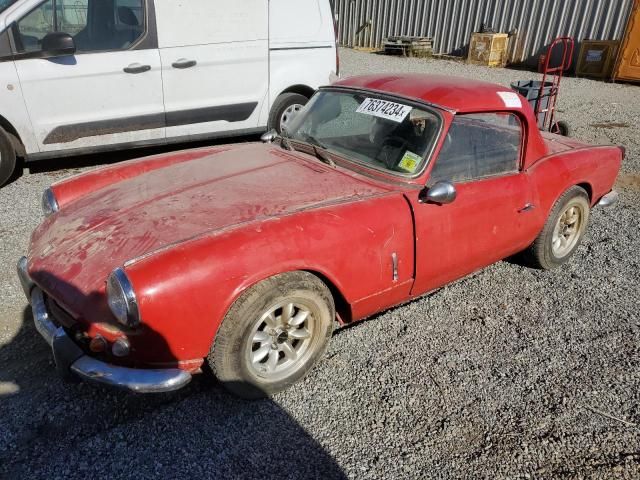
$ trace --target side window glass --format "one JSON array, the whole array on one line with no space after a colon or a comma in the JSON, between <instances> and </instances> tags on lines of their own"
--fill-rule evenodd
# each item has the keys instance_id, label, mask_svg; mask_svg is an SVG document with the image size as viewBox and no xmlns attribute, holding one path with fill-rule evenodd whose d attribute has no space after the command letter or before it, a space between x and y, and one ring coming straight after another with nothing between
<instances>
[{"instance_id":1,"label":"side window glass","mask_svg":"<svg viewBox=\"0 0 640 480\"><path fill-rule=\"evenodd\" d=\"M129 49L144 33L145 28L144 7L143 0L116 0L112 1L98 0L56 0L64 2L68 1L71 7L77 3L87 3L87 16L86 27L80 30L74 37L77 49L81 52L88 52L122 50Z\"/></svg>"},{"instance_id":2,"label":"side window glass","mask_svg":"<svg viewBox=\"0 0 640 480\"><path fill-rule=\"evenodd\" d=\"M472 114L456 116L446 136L445 141L431 174L430 181L446 180L454 182L460 182L514 172L518 170L519 165L522 130L520 121L516 115L509 113L488 113L486 114Z\"/></svg>"},{"instance_id":3,"label":"side window glass","mask_svg":"<svg viewBox=\"0 0 640 480\"><path fill-rule=\"evenodd\" d=\"M88 0L57 0L56 4L57 18L57 30L68 34L74 37L87 26Z\"/></svg>"},{"instance_id":4,"label":"side window glass","mask_svg":"<svg viewBox=\"0 0 640 480\"><path fill-rule=\"evenodd\" d=\"M54 5L52 0L48 0L40 5L30 12L17 23L17 27L22 47L22 52L32 52L41 50L41 44L42 40L46 35L55 31L53 9Z\"/></svg>"},{"instance_id":5,"label":"side window glass","mask_svg":"<svg viewBox=\"0 0 640 480\"><path fill-rule=\"evenodd\" d=\"M127 50L143 36L145 31L145 11L144 0L47 0L16 23L22 45L21 52L36 52L41 50L41 42L45 35L54 32L65 32L73 37L78 52L91 52Z\"/></svg>"}]
</instances>

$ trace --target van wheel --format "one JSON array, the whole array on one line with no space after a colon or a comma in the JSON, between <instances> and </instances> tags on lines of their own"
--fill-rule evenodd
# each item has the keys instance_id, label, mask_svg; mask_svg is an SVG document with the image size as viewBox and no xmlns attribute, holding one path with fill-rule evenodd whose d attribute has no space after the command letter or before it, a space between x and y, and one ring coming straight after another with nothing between
<instances>
[{"instance_id":1,"label":"van wheel","mask_svg":"<svg viewBox=\"0 0 640 480\"><path fill-rule=\"evenodd\" d=\"M285 389L306 375L315 363L322 357L332 333L335 316L334 300L327 286L316 276L307 272L297 271L276 275L255 285L242 294L227 313L217 333L207 361L216 377L226 389L243 398L253 399L271 395Z\"/></svg>"},{"instance_id":2,"label":"van wheel","mask_svg":"<svg viewBox=\"0 0 640 480\"><path fill-rule=\"evenodd\" d=\"M279 96L274 103L271 110L268 123L268 130L275 129L279 134L288 127L295 116L305 106L309 99L303 95L295 93L284 93Z\"/></svg>"},{"instance_id":3,"label":"van wheel","mask_svg":"<svg viewBox=\"0 0 640 480\"><path fill-rule=\"evenodd\" d=\"M7 133L0 127L0 187L6 183L11 177L14 172L16 165L16 154L11 141Z\"/></svg>"}]
</instances>

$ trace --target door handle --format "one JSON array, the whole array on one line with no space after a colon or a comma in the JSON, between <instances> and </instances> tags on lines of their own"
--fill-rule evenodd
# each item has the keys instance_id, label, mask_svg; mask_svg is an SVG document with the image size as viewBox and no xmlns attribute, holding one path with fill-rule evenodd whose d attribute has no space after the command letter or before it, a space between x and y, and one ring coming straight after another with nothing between
<instances>
[{"instance_id":1,"label":"door handle","mask_svg":"<svg viewBox=\"0 0 640 480\"><path fill-rule=\"evenodd\" d=\"M123 69L125 73L133 74L137 74L146 72L152 69L150 65L144 65L137 63L133 63Z\"/></svg>"},{"instance_id":2,"label":"door handle","mask_svg":"<svg viewBox=\"0 0 640 480\"><path fill-rule=\"evenodd\" d=\"M183 58L181 58L172 63L172 67L175 68L180 69L184 69L192 67L196 65L197 64L196 60L191 60Z\"/></svg>"}]
</instances>

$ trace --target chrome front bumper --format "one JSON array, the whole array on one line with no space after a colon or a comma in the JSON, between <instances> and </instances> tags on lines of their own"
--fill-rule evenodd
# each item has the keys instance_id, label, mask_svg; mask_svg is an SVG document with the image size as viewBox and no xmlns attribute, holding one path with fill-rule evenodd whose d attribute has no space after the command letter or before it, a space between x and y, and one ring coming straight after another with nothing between
<instances>
[{"instance_id":1,"label":"chrome front bumper","mask_svg":"<svg viewBox=\"0 0 640 480\"><path fill-rule=\"evenodd\" d=\"M608 207L612 206L617 203L619 195L617 191L613 190L610 191L610 192L605 195L598 201L597 206L604 207Z\"/></svg>"},{"instance_id":2,"label":"chrome front bumper","mask_svg":"<svg viewBox=\"0 0 640 480\"><path fill-rule=\"evenodd\" d=\"M138 369L115 366L86 355L82 349L72 340L63 328L56 325L47 310L42 290L33 283L27 272L27 257L22 257L18 263L18 274L23 288L32 308L35 325L37 330L52 348L53 354L57 369L62 376L74 375L83 380L140 393L153 393L173 391L181 388L191 381L191 374L179 369Z\"/></svg>"}]
</instances>

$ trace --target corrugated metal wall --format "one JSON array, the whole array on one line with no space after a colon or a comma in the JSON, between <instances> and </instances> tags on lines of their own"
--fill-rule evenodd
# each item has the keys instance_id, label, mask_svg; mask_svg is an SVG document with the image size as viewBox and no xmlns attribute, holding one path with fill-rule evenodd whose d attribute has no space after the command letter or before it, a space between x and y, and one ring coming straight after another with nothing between
<instances>
[{"instance_id":1,"label":"corrugated metal wall","mask_svg":"<svg viewBox=\"0 0 640 480\"><path fill-rule=\"evenodd\" d=\"M563 35L573 36L577 41L586 39L620 40L622 35L634 0L333 0L334 6L338 19L338 30L339 40L342 45L375 48L381 47L384 37L401 35L433 37L434 53L458 55L465 55L471 33L479 30L482 22L498 32L508 33L517 29L517 34L510 43L510 62L536 64L538 56L553 38Z\"/></svg>"}]
</instances>

